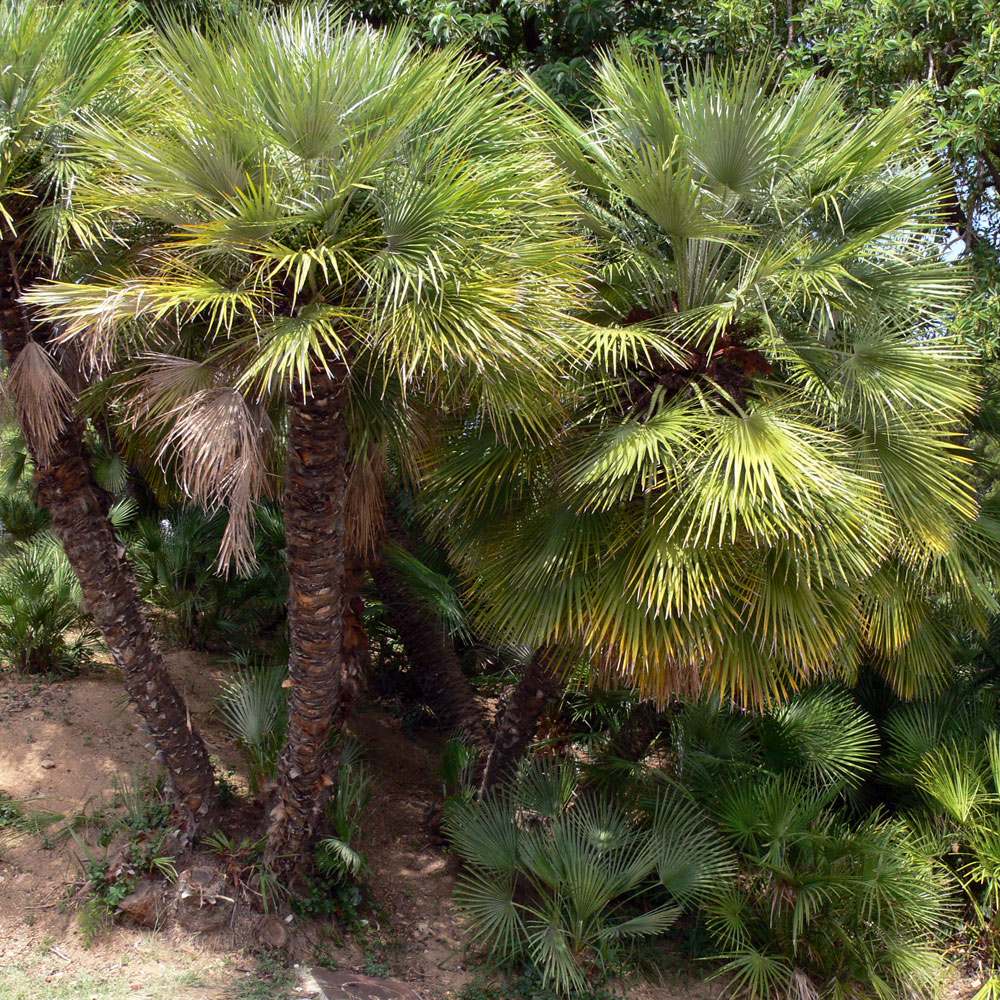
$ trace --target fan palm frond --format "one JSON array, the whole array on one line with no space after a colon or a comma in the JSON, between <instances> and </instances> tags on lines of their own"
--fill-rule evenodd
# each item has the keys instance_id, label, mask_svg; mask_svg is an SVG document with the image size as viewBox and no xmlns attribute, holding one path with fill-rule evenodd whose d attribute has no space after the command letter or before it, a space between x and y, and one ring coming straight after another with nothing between
<instances>
[{"instance_id":1,"label":"fan palm frond","mask_svg":"<svg viewBox=\"0 0 1000 1000\"><path fill-rule=\"evenodd\" d=\"M594 344L583 364L604 358L604 370L586 372L569 396L568 416L554 441L537 448L500 443L469 420L440 440L431 456L426 508L467 574L479 625L514 641L587 650L597 675L625 681L658 698L709 690L761 704L832 672L850 681L864 662L873 662L901 692L927 691L940 682L953 647L953 623L976 626L994 600L974 556L977 512L969 455L955 442L977 403L977 379L968 350L947 332L947 318L965 287L963 272L942 261L931 235L942 219L942 176L928 153L919 95L909 92L865 122L848 118L836 81L784 81L760 61L714 65L675 83L652 57L621 48L605 55L597 66L598 104L589 122L576 122L529 81L524 87L551 122L551 148L576 181L579 217L601 255L601 300L592 313L623 333L580 332Z\"/></svg>"}]
</instances>

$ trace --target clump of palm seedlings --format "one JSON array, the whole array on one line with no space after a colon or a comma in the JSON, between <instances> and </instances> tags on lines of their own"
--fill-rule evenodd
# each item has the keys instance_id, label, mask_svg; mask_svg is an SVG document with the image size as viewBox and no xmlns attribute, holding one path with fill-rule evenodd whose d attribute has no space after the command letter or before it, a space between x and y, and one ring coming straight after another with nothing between
<instances>
[{"instance_id":1,"label":"clump of palm seedlings","mask_svg":"<svg viewBox=\"0 0 1000 1000\"><path fill-rule=\"evenodd\" d=\"M356 740L346 738L340 747L336 787L326 810L328 832L317 844L314 857L318 871L329 880L339 884L360 876L365 869L364 858L357 845L361 832L361 819L371 799L371 775L363 760L362 748Z\"/></svg>"},{"instance_id":2,"label":"clump of palm seedlings","mask_svg":"<svg viewBox=\"0 0 1000 1000\"><path fill-rule=\"evenodd\" d=\"M612 797L586 787L581 771L571 759L539 757L525 762L511 785L480 800L452 797L445 812L444 829L465 866L457 892L458 902L496 963L524 962L539 968L546 983L561 992L583 989L610 976L625 951L638 940L660 935L675 923L685 906L706 901L721 893L735 872L731 853L701 810L681 789L664 784L643 802Z\"/></svg>"},{"instance_id":3,"label":"clump of palm seedlings","mask_svg":"<svg viewBox=\"0 0 1000 1000\"><path fill-rule=\"evenodd\" d=\"M739 877L704 906L713 941L734 984L759 1000L781 996L895 998L934 990L943 968L936 934L947 913L952 886L944 867L922 850L909 827L877 810L857 819L848 808L851 796L875 766L879 744L876 726L845 691L821 687L763 714L745 714L711 700L689 705L682 717L678 741L679 779L714 817L718 829L738 856Z\"/></svg>"},{"instance_id":4,"label":"clump of palm seedlings","mask_svg":"<svg viewBox=\"0 0 1000 1000\"><path fill-rule=\"evenodd\" d=\"M893 818L881 808L862 808L862 786L878 767L880 743L876 724L845 689L820 686L765 711L751 713L711 698L689 703L675 712L671 749L656 767L599 755L586 763L542 753L523 762L511 784L481 799L455 794L446 806L444 829L465 867L456 897L495 962L536 967L547 985L562 993L589 987L610 974L636 939L661 937L687 909L708 935L710 953L735 989L756 1000L777 997L903 998L934 991L944 973L942 928L956 911L954 870L984 882L984 864L971 861L985 829L968 822L965 869L947 865L927 844L938 843L910 819ZM978 798L950 802L952 809L987 819L995 808L989 769L1000 756L1000 738L990 737L979 757L978 777L943 781L942 794L980 790Z\"/></svg>"},{"instance_id":5,"label":"clump of palm seedlings","mask_svg":"<svg viewBox=\"0 0 1000 1000\"><path fill-rule=\"evenodd\" d=\"M257 794L265 783L274 779L279 754L282 747L287 726L287 693L284 683L287 677L287 666L283 664L269 664L258 660L239 670L234 677L224 684L217 699L217 707L224 726L243 749L247 756L249 785L252 794Z\"/></svg>"},{"instance_id":6,"label":"clump of palm seedlings","mask_svg":"<svg viewBox=\"0 0 1000 1000\"><path fill-rule=\"evenodd\" d=\"M80 585L58 542L44 532L27 543L16 547L0 565L0 661L23 673L68 673L88 662L99 646L99 637L82 605Z\"/></svg>"},{"instance_id":7,"label":"clump of palm seedlings","mask_svg":"<svg viewBox=\"0 0 1000 1000\"><path fill-rule=\"evenodd\" d=\"M1000 721L1000 694L995 677L960 670L950 687L933 699L895 704L886 714L883 725L886 754L880 763L879 775L897 798L903 820L922 856L947 867L960 891L956 900L964 917L955 943L971 964L986 969L980 1000L1000 996Z\"/></svg>"}]
</instances>

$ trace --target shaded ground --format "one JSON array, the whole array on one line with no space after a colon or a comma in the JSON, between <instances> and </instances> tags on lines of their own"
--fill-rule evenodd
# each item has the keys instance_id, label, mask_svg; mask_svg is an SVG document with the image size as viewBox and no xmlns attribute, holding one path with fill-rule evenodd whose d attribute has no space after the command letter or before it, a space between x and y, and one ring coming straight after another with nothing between
<instances>
[{"instance_id":1,"label":"shaded ground","mask_svg":"<svg viewBox=\"0 0 1000 1000\"><path fill-rule=\"evenodd\" d=\"M88 839L87 817L113 802L116 781L134 782L154 767L136 716L124 701L122 687L110 673L51 684L0 678L0 787L31 813L43 814L43 831L0 831L0 1000L286 1000L309 995L309 979L279 970L263 974L237 931L195 936L176 927L157 932L117 924L91 938L81 928L76 904L66 898L80 879L79 848L71 836L59 833L75 818L79 837ZM365 818L363 850L371 868L370 880L376 911L360 940L314 925L293 927L297 955L306 963L399 978L426 1000L440 1000L472 981L477 957L469 954L451 902L454 875L448 855L432 842L425 820L438 795L435 762L440 740L432 735L412 737L400 732L400 722L379 711L360 714L353 724L374 774L373 798ZM167 661L213 756L240 781L241 755L214 723L211 706L223 673L203 656L183 651L170 654ZM638 1000L716 1000L722 987L678 974L659 986L618 983L619 991ZM957 983L952 1000L972 996L973 987Z\"/></svg>"}]
</instances>

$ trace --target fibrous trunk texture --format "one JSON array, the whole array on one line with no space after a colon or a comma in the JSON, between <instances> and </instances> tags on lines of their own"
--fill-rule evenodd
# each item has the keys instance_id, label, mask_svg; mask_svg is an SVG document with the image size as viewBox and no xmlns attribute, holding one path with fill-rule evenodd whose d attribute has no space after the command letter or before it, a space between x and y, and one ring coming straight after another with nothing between
<instances>
[{"instance_id":1,"label":"fibrous trunk texture","mask_svg":"<svg viewBox=\"0 0 1000 1000\"><path fill-rule=\"evenodd\" d=\"M343 653L345 556L345 495L348 448L346 371L337 366L331 373L321 368L313 370L307 394L298 386L291 395L284 508L289 589L288 611L290 634L288 729L278 768L277 800L272 812L264 861L280 874L290 876L303 864L332 785L328 745L339 707Z\"/></svg>"},{"instance_id":2,"label":"fibrous trunk texture","mask_svg":"<svg viewBox=\"0 0 1000 1000\"><path fill-rule=\"evenodd\" d=\"M371 573L380 598L392 611L392 624L400 638L422 695L444 727L462 736L484 754L490 746L486 723L476 703L474 692L463 671L454 646L431 616L425 603L389 561L383 558L378 560ZM387 540L407 550L412 547L400 526L387 516Z\"/></svg>"},{"instance_id":3,"label":"fibrous trunk texture","mask_svg":"<svg viewBox=\"0 0 1000 1000\"><path fill-rule=\"evenodd\" d=\"M552 650L542 647L537 650L509 695L498 723L496 735L485 765L480 786L480 795L485 794L510 776L537 732L538 725L548 704L561 694L563 686L562 678L557 668Z\"/></svg>"},{"instance_id":4,"label":"fibrous trunk texture","mask_svg":"<svg viewBox=\"0 0 1000 1000\"><path fill-rule=\"evenodd\" d=\"M35 480L38 502L50 510L52 531L59 539L80 582L84 601L123 676L130 698L149 731L157 754L165 767L187 836L192 835L212 817L216 802L213 768L203 741L191 724L184 702L170 679L138 591L134 570L114 532L108 516L110 496L96 483L85 445L83 423L69 418L53 440L37 441L23 412L18 414L24 439L35 464ZM13 366L31 337L29 321L17 301L21 289L16 264L18 247L13 240L0 244L0 330L7 359ZM34 338L44 346L45 329L38 330Z\"/></svg>"},{"instance_id":5,"label":"fibrous trunk texture","mask_svg":"<svg viewBox=\"0 0 1000 1000\"><path fill-rule=\"evenodd\" d=\"M368 638L364 626L364 604L360 594L365 581L365 565L361 556L350 552L346 559L343 588L344 611L339 705L334 724L340 729L352 714L355 705L365 686L370 660Z\"/></svg>"},{"instance_id":6,"label":"fibrous trunk texture","mask_svg":"<svg viewBox=\"0 0 1000 1000\"><path fill-rule=\"evenodd\" d=\"M631 762L639 762L647 755L651 746L659 731L660 715L655 706L648 701L637 707L632 716L612 740L609 749L610 755Z\"/></svg>"}]
</instances>

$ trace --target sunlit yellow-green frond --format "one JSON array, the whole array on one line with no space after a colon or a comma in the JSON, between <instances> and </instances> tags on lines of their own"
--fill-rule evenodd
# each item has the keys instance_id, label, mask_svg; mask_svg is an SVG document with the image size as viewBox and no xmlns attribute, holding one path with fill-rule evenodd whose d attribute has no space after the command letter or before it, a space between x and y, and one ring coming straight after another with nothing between
<instances>
[{"instance_id":1,"label":"sunlit yellow-green frond","mask_svg":"<svg viewBox=\"0 0 1000 1000\"><path fill-rule=\"evenodd\" d=\"M824 673L852 679L862 664L875 665L901 691L924 690L940 678L958 624L976 626L993 604L988 553L994 544L990 520L980 517L962 432L977 404L978 382L969 353L944 330L966 284L961 268L943 261L933 236L942 219L942 177L928 149L921 94L911 91L865 122L847 116L835 80L783 81L761 61L706 68L675 84L650 56L620 48L597 66L598 104L589 122L575 122L529 82L524 86L550 120L552 149L576 182L580 225L589 231L601 265L592 350L582 352L584 375L569 388L565 425L545 448L502 447L484 427L459 427L437 445L424 497L429 516L464 569L483 626L526 644L563 644L603 672L660 698L707 689L753 702L766 701Z\"/></svg>"}]
</instances>

